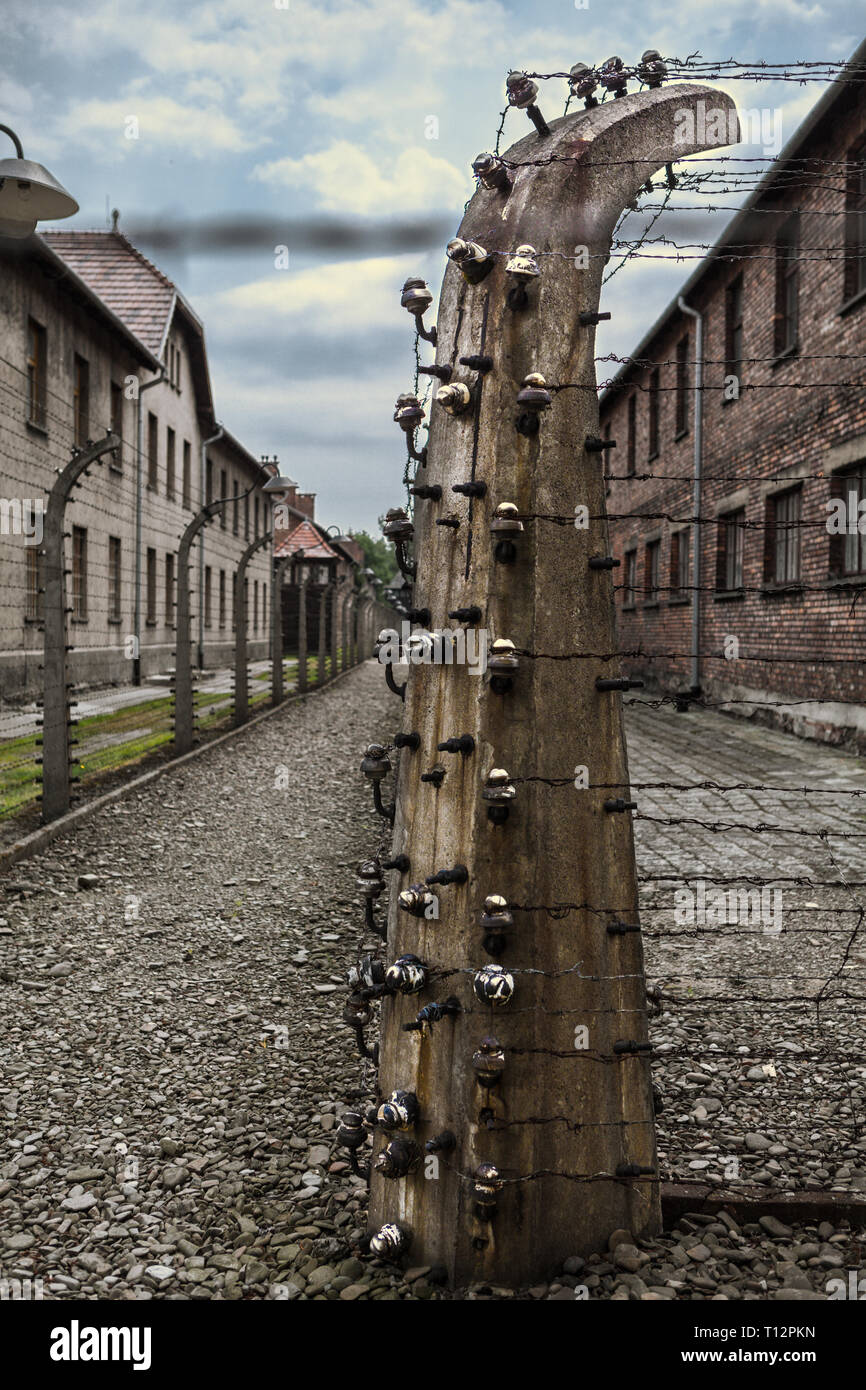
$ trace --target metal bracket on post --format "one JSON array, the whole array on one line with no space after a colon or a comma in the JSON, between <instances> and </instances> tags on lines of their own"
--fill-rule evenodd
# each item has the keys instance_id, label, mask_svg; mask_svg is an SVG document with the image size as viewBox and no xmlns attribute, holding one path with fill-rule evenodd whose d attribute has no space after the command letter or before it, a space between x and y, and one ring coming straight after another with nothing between
<instances>
[{"instance_id":1,"label":"metal bracket on post","mask_svg":"<svg viewBox=\"0 0 866 1390\"><path fill-rule=\"evenodd\" d=\"M119 435L109 431L102 440L74 450L71 458L56 479L49 494L43 523L44 587L44 683L42 793L42 821L47 824L70 809L70 756L66 605L66 589L63 556L63 539L66 505L73 487L90 465L121 445Z\"/></svg>"}]
</instances>

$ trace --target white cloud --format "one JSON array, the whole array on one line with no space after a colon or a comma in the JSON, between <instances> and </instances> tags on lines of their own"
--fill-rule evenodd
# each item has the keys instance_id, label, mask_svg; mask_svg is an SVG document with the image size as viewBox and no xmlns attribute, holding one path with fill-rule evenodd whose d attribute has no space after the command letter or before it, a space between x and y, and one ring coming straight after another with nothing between
<instances>
[{"instance_id":1,"label":"white cloud","mask_svg":"<svg viewBox=\"0 0 866 1390\"><path fill-rule=\"evenodd\" d=\"M403 311L399 308L399 294L404 280L417 269L417 257L404 256L349 261L298 271L275 271L267 277L196 299L196 308L207 322L220 322L223 334L235 327L240 331L262 325L263 316L267 316L268 330L277 334L302 325L312 333L345 333L354 329L369 329L376 326L392 327ZM411 327L407 318L407 333Z\"/></svg>"},{"instance_id":2,"label":"white cloud","mask_svg":"<svg viewBox=\"0 0 866 1390\"><path fill-rule=\"evenodd\" d=\"M472 179L447 161L419 147L403 150L384 171L375 160L357 145L341 139L322 151L295 159L287 157L258 166L253 170L253 177L271 185L302 191L313 195L316 207L327 211L338 210L346 214L366 215L413 212L458 204L472 192Z\"/></svg>"},{"instance_id":3,"label":"white cloud","mask_svg":"<svg viewBox=\"0 0 866 1390\"><path fill-rule=\"evenodd\" d=\"M181 103L168 96L149 96L140 91L131 91L126 99L105 100L96 98L77 103L64 119L64 129L67 139L79 136L104 152L106 136L116 137L119 148L133 149L139 142L154 141L181 149L190 158L206 158L217 152L240 152L248 147L247 137L219 107ZM130 116L137 121L137 137L131 138L125 134Z\"/></svg>"}]
</instances>

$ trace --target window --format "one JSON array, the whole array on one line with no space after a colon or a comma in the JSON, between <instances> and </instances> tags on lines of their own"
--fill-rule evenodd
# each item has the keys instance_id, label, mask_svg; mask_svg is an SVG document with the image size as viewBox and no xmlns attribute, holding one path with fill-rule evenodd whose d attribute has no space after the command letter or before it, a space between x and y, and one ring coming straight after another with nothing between
<instances>
[{"instance_id":1,"label":"window","mask_svg":"<svg viewBox=\"0 0 866 1390\"><path fill-rule=\"evenodd\" d=\"M259 498L256 494L254 508L254 536L257 537L260 535L259 524Z\"/></svg>"},{"instance_id":2,"label":"window","mask_svg":"<svg viewBox=\"0 0 866 1390\"><path fill-rule=\"evenodd\" d=\"M215 500L213 491L214 481L214 474L213 461L209 458L206 459L205 482L205 503L208 504Z\"/></svg>"},{"instance_id":3,"label":"window","mask_svg":"<svg viewBox=\"0 0 866 1390\"><path fill-rule=\"evenodd\" d=\"M169 346L168 352L169 356L168 369L169 367L169 383L174 390L179 394L181 391L181 352L178 346L172 341Z\"/></svg>"},{"instance_id":4,"label":"window","mask_svg":"<svg viewBox=\"0 0 866 1390\"><path fill-rule=\"evenodd\" d=\"M637 397L634 393L628 398L627 409L627 475L634 475L636 466L636 411Z\"/></svg>"},{"instance_id":5,"label":"window","mask_svg":"<svg viewBox=\"0 0 866 1390\"><path fill-rule=\"evenodd\" d=\"M649 387L649 417L648 440L648 456L650 460L655 458L659 452L659 423L660 401L660 371L656 366L650 374Z\"/></svg>"},{"instance_id":6,"label":"window","mask_svg":"<svg viewBox=\"0 0 866 1390\"><path fill-rule=\"evenodd\" d=\"M147 548L146 555L146 623L152 627L157 621L157 557L156 550L152 548Z\"/></svg>"},{"instance_id":7,"label":"window","mask_svg":"<svg viewBox=\"0 0 866 1390\"><path fill-rule=\"evenodd\" d=\"M25 617L29 622L42 622L44 618L44 558L40 552L41 546L30 545L26 547L26 592Z\"/></svg>"},{"instance_id":8,"label":"window","mask_svg":"<svg viewBox=\"0 0 866 1390\"><path fill-rule=\"evenodd\" d=\"M623 595L624 606L634 607L636 602L637 576L637 552L635 548L625 553L625 571Z\"/></svg>"},{"instance_id":9,"label":"window","mask_svg":"<svg viewBox=\"0 0 866 1390\"><path fill-rule=\"evenodd\" d=\"M170 627L174 625L175 583L175 556L173 552L166 552L165 559L165 586L164 591L165 613L165 624Z\"/></svg>"},{"instance_id":10,"label":"window","mask_svg":"<svg viewBox=\"0 0 866 1390\"><path fill-rule=\"evenodd\" d=\"M656 539L647 543L645 553L645 589L644 602L650 604L658 604L659 594L660 572L660 540Z\"/></svg>"},{"instance_id":11,"label":"window","mask_svg":"<svg viewBox=\"0 0 866 1390\"><path fill-rule=\"evenodd\" d=\"M167 498L173 499L175 495L175 463L176 441L175 431L169 427L166 434L166 494Z\"/></svg>"},{"instance_id":12,"label":"window","mask_svg":"<svg viewBox=\"0 0 866 1390\"><path fill-rule=\"evenodd\" d=\"M797 344L799 296L799 215L795 213L787 219L776 238L776 277L774 350L777 357L795 351Z\"/></svg>"},{"instance_id":13,"label":"window","mask_svg":"<svg viewBox=\"0 0 866 1390\"><path fill-rule=\"evenodd\" d=\"M244 536L248 541L250 538L250 508L249 493L244 498Z\"/></svg>"},{"instance_id":14,"label":"window","mask_svg":"<svg viewBox=\"0 0 866 1390\"><path fill-rule=\"evenodd\" d=\"M670 561L670 578L671 600L688 598L690 575L690 532L686 528L672 532L671 538Z\"/></svg>"},{"instance_id":15,"label":"window","mask_svg":"<svg viewBox=\"0 0 866 1390\"><path fill-rule=\"evenodd\" d=\"M220 499L227 498L228 494L228 482L226 469L220 469L220 491L219 495ZM227 518L227 505L223 505L220 510L220 527L226 530Z\"/></svg>"},{"instance_id":16,"label":"window","mask_svg":"<svg viewBox=\"0 0 866 1390\"><path fill-rule=\"evenodd\" d=\"M212 624L212 572L210 566L205 566L204 616L204 624L208 629Z\"/></svg>"},{"instance_id":17,"label":"window","mask_svg":"<svg viewBox=\"0 0 866 1390\"><path fill-rule=\"evenodd\" d=\"M848 168L846 183L845 214L845 242L844 299L850 299L866 289L866 139L847 152Z\"/></svg>"},{"instance_id":18,"label":"window","mask_svg":"<svg viewBox=\"0 0 866 1390\"><path fill-rule=\"evenodd\" d=\"M28 422L44 430L46 423L46 329L32 318L28 322L28 347L27 364L28 386Z\"/></svg>"},{"instance_id":19,"label":"window","mask_svg":"<svg viewBox=\"0 0 866 1390\"><path fill-rule=\"evenodd\" d=\"M156 490L158 483L158 422L155 414L149 411L148 416L148 462L147 485L149 489Z\"/></svg>"},{"instance_id":20,"label":"window","mask_svg":"<svg viewBox=\"0 0 866 1390\"><path fill-rule=\"evenodd\" d=\"M745 509L741 508L720 517L718 524L716 590L722 592L730 592L742 589L743 583L743 551L745 516Z\"/></svg>"},{"instance_id":21,"label":"window","mask_svg":"<svg viewBox=\"0 0 866 1390\"><path fill-rule=\"evenodd\" d=\"M236 537L239 533L239 485L236 478L233 484L233 502L232 525L232 531Z\"/></svg>"},{"instance_id":22,"label":"window","mask_svg":"<svg viewBox=\"0 0 866 1390\"><path fill-rule=\"evenodd\" d=\"M688 372L690 335L686 334L678 341L676 349L676 381L675 404L675 430L677 438L688 431Z\"/></svg>"},{"instance_id":23,"label":"window","mask_svg":"<svg viewBox=\"0 0 866 1390\"><path fill-rule=\"evenodd\" d=\"M847 472L833 474L831 478L831 496L844 502L845 529L830 535L830 572L834 575L866 574L866 533L860 534L858 529L863 515L866 511L866 460Z\"/></svg>"},{"instance_id":24,"label":"window","mask_svg":"<svg viewBox=\"0 0 866 1390\"><path fill-rule=\"evenodd\" d=\"M110 622L119 622L121 618L122 551L121 538L109 536L108 545L108 617Z\"/></svg>"},{"instance_id":25,"label":"window","mask_svg":"<svg viewBox=\"0 0 866 1390\"><path fill-rule=\"evenodd\" d=\"M801 489L798 487L767 498L765 537L765 560L764 573L765 581L782 584L800 580Z\"/></svg>"},{"instance_id":26,"label":"window","mask_svg":"<svg viewBox=\"0 0 866 1390\"><path fill-rule=\"evenodd\" d=\"M73 375L73 416L74 444L79 447L85 447L89 434L89 365L86 359L75 353Z\"/></svg>"},{"instance_id":27,"label":"window","mask_svg":"<svg viewBox=\"0 0 866 1390\"><path fill-rule=\"evenodd\" d=\"M263 582L262 585L262 626L264 631L267 632L268 626L267 592L267 584Z\"/></svg>"},{"instance_id":28,"label":"window","mask_svg":"<svg viewBox=\"0 0 866 1390\"><path fill-rule=\"evenodd\" d=\"M110 429L123 441L123 430L124 416L123 403L124 399L122 386L115 381L110 382ZM117 449L113 450L110 456L110 466L118 471L122 465L122 444Z\"/></svg>"},{"instance_id":29,"label":"window","mask_svg":"<svg viewBox=\"0 0 866 1390\"><path fill-rule=\"evenodd\" d=\"M183 440L183 447L182 478L182 505L186 508L191 508L191 447L189 441Z\"/></svg>"},{"instance_id":30,"label":"window","mask_svg":"<svg viewBox=\"0 0 866 1390\"><path fill-rule=\"evenodd\" d=\"M740 274L725 289L725 376L734 376L740 379L743 359L743 278ZM725 401L734 397L722 396Z\"/></svg>"},{"instance_id":31,"label":"window","mask_svg":"<svg viewBox=\"0 0 866 1390\"><path fill-rule=\"evenodd\" d=\"M224 570L220 570L219 575L219 593L218 597L219 611L219 627L224 628L226 624L226 574Z\"/></svg>"},{"instance_id":32,"label":"window","mask_svg":"<svg viewBox=\"0 0 866 1390\"><path fill-rule=\"evenodd\" d=\"M72 616L74 621L87 621L88 591L87 529L73 525L72 534Z\"/></svg>"},{"instance_id":33,"label":"window","mask_svg":"<svg viewBox=\"0 0 866 1390\"><path fill-rule=\"evenodd\" d=\"M252 631L257 632L259 623L258 618L259 586L258 581L254 581L253 590L253 614Z\"/></svg>"}]
</instances>

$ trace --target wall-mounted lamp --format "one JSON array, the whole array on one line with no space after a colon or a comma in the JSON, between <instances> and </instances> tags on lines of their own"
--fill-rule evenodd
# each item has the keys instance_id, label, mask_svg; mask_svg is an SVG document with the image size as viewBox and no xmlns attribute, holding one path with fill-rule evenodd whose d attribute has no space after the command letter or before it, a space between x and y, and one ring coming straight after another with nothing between
<instances>
[{"instance_id":1,"label":"wall-mounted lamp","mask_svg":"<svg viewBox=\"0 0 866 1390\"><path fill-rule=\"evenodd\" d=\"M15 147L16 157L0 160L0 236L16 239L22 239L34 232L38 221L68 218L79 210L79 204L43 165L24 159L22 144L16 133L8 126L0 124L0 132L7 134Z\"/></svg>"}]
</instances>

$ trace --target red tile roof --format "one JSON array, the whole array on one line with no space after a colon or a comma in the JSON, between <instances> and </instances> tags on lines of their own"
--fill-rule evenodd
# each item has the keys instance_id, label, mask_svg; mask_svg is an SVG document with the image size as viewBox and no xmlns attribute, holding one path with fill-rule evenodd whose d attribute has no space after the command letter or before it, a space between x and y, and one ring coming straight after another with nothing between
<instances>
[{"instance_id":1,"label":"red tile roof","mask_svg":"<svg viewBox=\"0 0 866 1390\"><path fill-rule=\"evenodd\" d=\"M336 552L323 540L314 525L307 521L303 521L281 541L275 546L275 557L291 556L302 550L305 559L314 560L338 559Z\"/></svg>"},{"instance_id":2,"label":"red tile roof","mask_svg":"<svg viewBox=\"0 0 866 1390\"><path fill-rule=\"evenodd\" d=\"M110 231L51 231L41 232L42 239L89 287L154 355L160 356L167 327L177 292L173 283L155 266L142 255L122 233Z\"/></svg>"}]
</instances>

